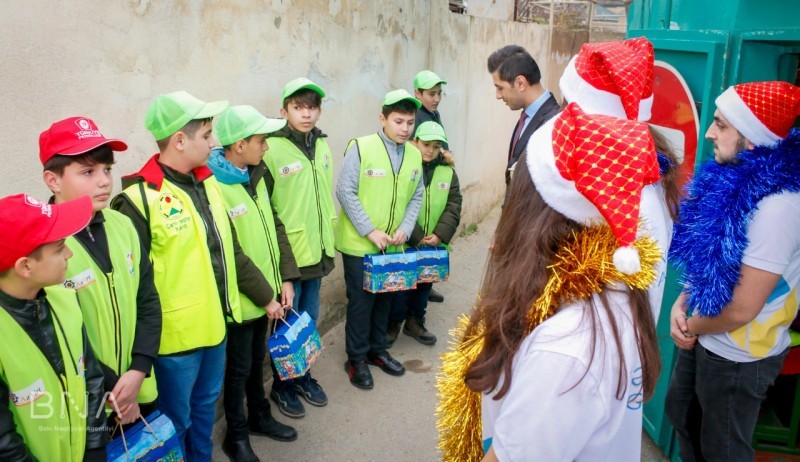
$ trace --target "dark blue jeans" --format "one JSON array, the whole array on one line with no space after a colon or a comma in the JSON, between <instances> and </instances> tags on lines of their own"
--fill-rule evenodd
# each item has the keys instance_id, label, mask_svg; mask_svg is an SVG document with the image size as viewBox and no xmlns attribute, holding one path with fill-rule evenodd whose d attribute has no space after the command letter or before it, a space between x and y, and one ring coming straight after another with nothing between
<instances>
[{"instance_id":1,"label":"dark blue jeans","mask_svg":"<svg viewBox=\"0 0 800 462\"><path fill-rule=\"evenodd\" d=\"M788 349L779 355L752 362L736 362L728 360L707 350L697 343L694 350L679 350L678 357L667 394L665 406L666 413L677 433L681 457L684 462L702 461L751 462L755 459L751 442L761 404L769 386L773 384L782 367Z\"/></svg>"},{"instance_id":2,"label":"dark blue jeans","mask_svg":"<svg viewBox=\"0 0 800 462\"><path fill-rule=\"evenodd\" d=\"M425 317L428 303L428 298L432 289L433 283L418 283L416 289L396 293L394 301L393 299L389 320L395 322L405 321L406 317L411 316L420 318Z\"/></svg>"},{"instance_id":3,"label":"dark blue jeans","mask_svg":"<svg viewBox=\"0 0 800 462\"><path fill-rule=\"evenodd\" d=\"M320 306L320 300L321 278L294 281L293 284L295 294L293 304L296 310L308 312L309 315L316 323L318 319Z\"/></svg>"},{"instance_id":4,"label":"dark blue jeans","mask_svg":"<svg viewBox=\"0 0 800 462\"><path fill-rule=\"evenodd\" d=\"M186 460L202 462L211 461L213 445L211 440L215 414L215 404L222 386L226 359L226 341L222 341L218 346L201 348L185 355L173 356L158 356L154 363L159 395L158 404L160 410L172 420Z\"/></svg>"}]
</instances>

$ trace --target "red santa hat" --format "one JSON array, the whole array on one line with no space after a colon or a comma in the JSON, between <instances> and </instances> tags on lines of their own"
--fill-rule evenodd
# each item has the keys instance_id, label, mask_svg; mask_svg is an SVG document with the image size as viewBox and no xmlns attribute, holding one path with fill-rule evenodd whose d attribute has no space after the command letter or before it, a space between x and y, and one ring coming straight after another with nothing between
<instances>
[{"instance_id":1,"label":"red santa hat","mask_svg":"<svg viewBox=\"0 0 800 462\"><path fill-rule=\"evenodd\" d=\"M568 102L578 102L587 114L602 114L633 120L646 121L650 119L653 100L653 77L654 59L653 44L643 37L620 41L584 44L578 54L570 60L559 82L562 97Z\"/></svg>"},{"instance_id":2,"label":"red santa hat","mask_svg":"<svg viewBox=\"0 0 800 462\"><path fill-rule=\"evenodd\" d=\"M550 206L567 217L584 225L591 226L606 221L610 226L619 246L614 255L614 266L624 274L635 274L641 270L639 254L633 246L638 228L640 205L643 187L659 180L659 170L654 142L645 123L608 116L586 114L577 103L570 103L559 116L549 121L533 134L528 146L527 164L536 188Z\"/></svg>"},{"instance_id":3,"label":"red santa hat","mask_svg":"<svg viewBox=\"0 0 800 462\"><path fill-rule=\"evenodd\" d=\"M787 137L789 132L800 112L800 88L787 82L776 81L746 83L735 85L725 90L715 101L717 107L722 114L745 138L755 145L771 146Z\"/></svg>"}]
</instances>

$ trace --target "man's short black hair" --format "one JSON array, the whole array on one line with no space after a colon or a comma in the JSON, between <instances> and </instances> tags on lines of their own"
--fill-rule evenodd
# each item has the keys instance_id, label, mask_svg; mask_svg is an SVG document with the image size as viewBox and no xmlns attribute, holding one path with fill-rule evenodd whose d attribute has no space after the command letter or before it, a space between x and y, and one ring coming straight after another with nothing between
<instances>
[{"instance_id":1,"label":"man's short black hair","mask_svg":"<svg viewBox=\"0 0 800 462\"><path fill-rule=\"evenodd\" d=\"M533 58L523 47L516 45L507 45L497 50L489 56L487 63L488 71L491 73L498 72L499 79L512 85L516 77L520 75L524 76L530 85L538 84L541 79L541 72L536 62Z\"/></svg>"},{"instance_id":2,"label":"man's short black hair","mask_svg":"<svg viewBox=\"0 0 800 462\"><path fill-rule=\"evenodd\" d=\"M88 167L91 167L98 164L103 164L107 165L114 164L114 151L107 145L102 145L87 152L79 155L65 155L57 154L46 161L43 167L43 171L50 171L60 176L62 176L66 167L76 162Z\"/></svg>"},{"instance_id":3,"label":"man's short black hair","mask_svg":"<svg viewBox=\"0 0 800 462\"><path fill-rule=\"evenodd\" d=\"M417 110L417 106L412 102L407 99L404 99L390 105L386 105L382 107L382 113L384 117L388 117L392 112L397 112L403 114L411 114L416 115Z\"/></svg>"}]
</instances>

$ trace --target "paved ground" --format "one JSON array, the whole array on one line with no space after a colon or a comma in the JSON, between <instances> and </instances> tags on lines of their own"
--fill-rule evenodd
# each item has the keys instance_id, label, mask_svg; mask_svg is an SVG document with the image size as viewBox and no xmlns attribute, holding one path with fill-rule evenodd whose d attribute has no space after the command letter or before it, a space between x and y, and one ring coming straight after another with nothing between
<instances>
[{"instance_id":1,"label":"paved ground","mask_svg":"<svg viewBox=\"0 0 800 462\"><path fill-rule=\"evenodd\" d=\"M372 366L375 388L366 392L351 385L342 367L346 358L344 342L344 324L337 325L324 336L325 351L311 371L329 395L329 404L321 409L306 404L306 416L301 419L290 419L279 413L273 404L273 413L281 421L297 428L300 437L295 442L281 443L263 437L251 436L252 446L263 461L435 461L440 459L436 448L435 409L435 377L440 363L439 356L446 348L449 338L447 334L459 315L470 310L479 286L486 257L486 250L500 214L499 206L479 225L477 233L457 239L450 259L452 271L449 281L435 286L446 297L443 304L430 303L427 326L440 339L434 347L424 346L402 333L391 352L408 370L401 378L390 376ZM644 436L642 461L661 461L661 452ZM228 460L220 449L225 419L217 423L214 461Z\"/></svg>"}]
</instances>

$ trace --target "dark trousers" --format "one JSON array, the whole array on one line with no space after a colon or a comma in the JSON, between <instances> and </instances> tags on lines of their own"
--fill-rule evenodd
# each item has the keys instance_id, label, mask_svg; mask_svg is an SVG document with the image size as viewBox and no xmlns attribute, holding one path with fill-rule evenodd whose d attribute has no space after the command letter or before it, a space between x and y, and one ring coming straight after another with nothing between
<instances>
[{"instance_id":1,"label":"dark trousers","mask_svg":"<svg viewBox=\"0 0 800 462\"><path fill-rule=\"evenodd\" d=\"M348 303L347 307L345 332L346 336L346 350L349 360L366 360L368 353L376 354L386 352L386 334L390 309L396 293L384 293L376 294L368 292L363 289L363 257L354 256L343 254L343 265Z\"/></svg>"},{"instance_id":2,"label":"dark trousers","mask_svg":"<svg viewBox=\"0 0 800 462\"><path fill-rule=\"evenodd\" d=\"M733 362L713 353L697 343L694 350L680 350L667 394L665 406L666 413L677 433L681 457L684 462L702 461L751 462L755 459L751 442L761 404L769 386L773 384L782 367L788 349L779 355L751 362Z\"/></svg>"},{"instance_id":3,"label":"dark trousers","mask_svg":"<svg viewBox=\"0 0 800 462\"><path fill-rule=\"evenodd\" d=\"M265 315L254 320L239 324L228 324L227 362L225 371L223 399L228 431L233 437L246 438L248 433L247 417L244 412L244 399L246 395L249 415L255 415L260 411L269 410L269 404L265 396L263 370L263 363L266 356L266 337L268 326L268 319Z\"/></svg>"},{"instance_id":4,"label":"dark trousers","mask_svg":"<svg viewBox=\"0 0 800 462\"><path fill-rule=\"evenodd\" d=\"M395 322L400 322L411 316L421 318L425 317L428 303L428 298L432 289L433 283L418 283L417 288L409 291L398 292L393 300L389 320Z\"/></svg>"}]
</instances>

